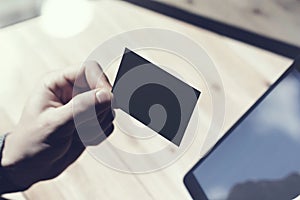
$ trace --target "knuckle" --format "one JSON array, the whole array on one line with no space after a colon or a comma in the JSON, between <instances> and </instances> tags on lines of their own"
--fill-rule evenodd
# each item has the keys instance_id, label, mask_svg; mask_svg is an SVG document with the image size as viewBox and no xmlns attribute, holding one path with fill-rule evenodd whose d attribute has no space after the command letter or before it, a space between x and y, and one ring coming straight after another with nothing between
<instances>
[{"instance_id":1,"label":"knuckle","mask_svg":"<svg viewBox=\"0 0 300 200\"><path fill-rule=\"evenodd\" d=\"M45 75L44 76L42 79L43 85L47 88L53 88L55 85L55 77L56 77L60 74L61 70L56 70L58 71L53 71L48 73Z\"/></svg>"}]
</instances>

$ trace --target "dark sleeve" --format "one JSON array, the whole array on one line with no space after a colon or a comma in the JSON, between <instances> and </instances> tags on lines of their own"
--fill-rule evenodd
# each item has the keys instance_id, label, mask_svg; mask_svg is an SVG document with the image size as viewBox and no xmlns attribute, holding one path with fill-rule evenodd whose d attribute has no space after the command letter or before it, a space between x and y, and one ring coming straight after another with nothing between
<instances>
[{"instance_id":1,"label":"dark sleeve","mask_svg":"<svg viewBox=\"0 0 300 200\"><path fill-rule=\"evenodd\" d=\"M9 181L6 177L6 175L3 169L2 168L1 164L2 156L2 152L4 145L4 143L6 135L2 135L4 136L0 136L0 195L7 193L17 192L18 190L16 186Z\"/></svg>"}]
</instances>

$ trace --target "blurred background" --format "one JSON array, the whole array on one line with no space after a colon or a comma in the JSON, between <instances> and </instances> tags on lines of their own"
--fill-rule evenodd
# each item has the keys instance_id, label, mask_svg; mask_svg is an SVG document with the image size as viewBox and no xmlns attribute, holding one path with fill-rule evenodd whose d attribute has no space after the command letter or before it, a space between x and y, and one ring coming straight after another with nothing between
<instances>
[{"instance_id":1,"label":"blurred background","mask_svg":"<svg viewBox=\"0 0 300 200\"><path fill-rule=\"evenodd\" d=\"M42 2L42 0L0 0L0 27L4 27L15 23L18 22L38 16L40 14L40 10Z\"/></svg>"},{"instance_id":2,"label":"blurred background","mask_svg":"<svg viewBox=\"0 0 300 200\"><path fill-rule=\"evenodd\" d=\"M292 44L300 46L300 39L299 35L300 29L300 0L215 0L157 0L157 2L173 6L192 13L229 24L260 34ZM67 10L74 10L74 6L78 14L84 4L92 0L8 0L0 0L0 27L4 27L40 15L42 10L46 11L56 6L55 14L64 14L59 18L69 17L65 14ZM151 0L147 1L148 0L139 2L151 2ZM110 0L114 2L119 0ZM128 1L130 2L137 2L139 1Z\"/></svg>"},{"instance_id":3,"label":"blurred background","mask_svg":"<svg viewBox=\"0 0 300 200\"><path fill-rule=\"evenodd\" d=\"M300 31L300 0L208 0L159 0L159 2L165 3L188 11L200 15L242 28L277 39L300 46L300 39L299 35Z\"/></svg>"}]
</instances>

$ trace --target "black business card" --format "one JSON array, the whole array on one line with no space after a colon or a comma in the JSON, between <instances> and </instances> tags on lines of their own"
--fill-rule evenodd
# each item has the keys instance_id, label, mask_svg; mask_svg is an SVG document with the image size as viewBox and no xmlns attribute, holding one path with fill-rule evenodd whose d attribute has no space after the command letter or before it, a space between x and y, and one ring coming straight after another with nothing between
<instances>
[{"instance_id":1,"label":"black business card","mask_svg":"<svg viewBox=\"0 0 300 200\"><path fill-rule=\"evenodd\" d=\"M112 91L114 95L115 106L122 110L170 141L179 146L181 142L201 92L172 75L130 50L126 48L116 77Z\"/></svg>"}]
</instances>

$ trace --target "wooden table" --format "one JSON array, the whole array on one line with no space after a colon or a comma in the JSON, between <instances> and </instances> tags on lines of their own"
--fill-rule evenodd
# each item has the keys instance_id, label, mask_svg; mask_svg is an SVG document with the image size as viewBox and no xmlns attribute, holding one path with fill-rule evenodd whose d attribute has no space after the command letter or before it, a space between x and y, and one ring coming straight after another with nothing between
<instances>
[{"instance_id":1,"label":"wooden table","mask_svg":"<svg viewBox=\"0 0 300 200\"><path fill-rule=\"evenodd\" d=\"M150 27L170 29L185 34L201 45L207 52L215 63L223 81L226 97L226 112L223 133L255 102L292 62L292 60L231 39L210 32L124 2L118 1L90 1L91 5L95 10L92 22L84 31L74 37L56 38L43 31L40 24L42 18L37 18L0 30L0 78L1 82L0 91L1 95L0 102L0 108L2 115L0 125L4 127L8 123L4 121L9 118L12 124L16 124L19 118L26 99L35 85L42 76L53 70L71 66L77 67L89 54L95 47L115 34L139 28ZM70 199L74 200L89 199L191 199L183 183L183 177L187 172L203 155L204 151L198 152L205 136L199 134L187 152L173 164L159 171L143 174L129 174L116 171L98 163L89 154L85 153L59 177L53 180L36 184L22 195L27 199ZM8 125L7 129L13 126ZM21 197L12 197L18 199Z\"/></svg>"},{"instance_id":2,"label":"wooden table","mask_svg":"<svg viewBox=\"0 0 300 200\"><path fill-rule=\"evenodd\" d=\"M197 14L211 18L222 22L228 24L234 25L240 28L246 29L262 35L296 45L300 46L300 38L298 37L300 29L299 19L300 17L300 2L295 0L290 1L282 0L270 1L266 0L254 1L225 0L221 1L217 0L210 0L209 3L204 0L157 0L157 1L169 4Z\"/></svg>"}]
</instances>

